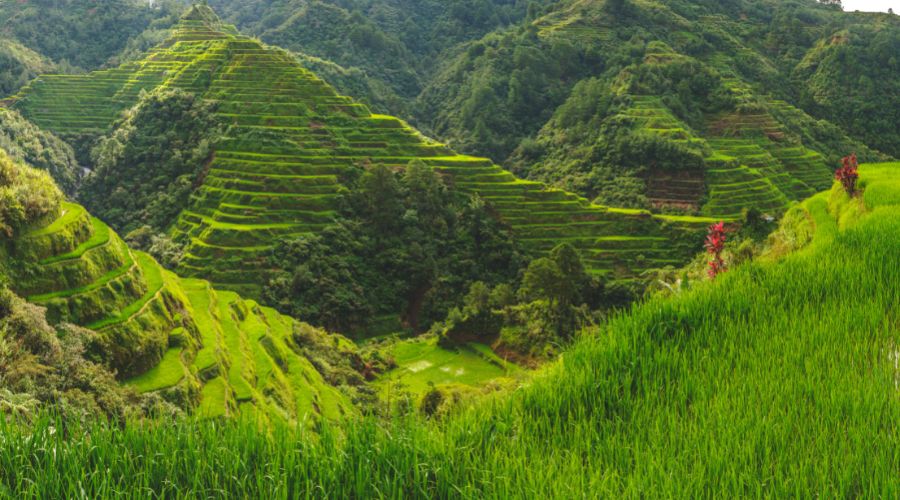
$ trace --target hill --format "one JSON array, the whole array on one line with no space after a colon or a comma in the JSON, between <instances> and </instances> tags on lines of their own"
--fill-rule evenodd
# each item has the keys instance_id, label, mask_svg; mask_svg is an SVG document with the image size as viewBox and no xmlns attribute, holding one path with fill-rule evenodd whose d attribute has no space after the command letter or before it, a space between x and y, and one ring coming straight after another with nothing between
<instances>
[{"instance_id":1,"label":"hill","mask_svg":"<svg viewBox=\"0 0 900 500\"><path fill-rule=\"evenodd\" d=\"M477 39L496 29L520 22L539 5L550 3L545 0L527 2L519 0L490 1L484 0L417 0L370 0L336 1L282 0L274 2L253 2L226 0L214 0L209 4L243 32L257 36L264 42L313 57L304 59L303 64L336 86L343 92L365 101L380 112L410 116L417 96L441 62L462 43ZM339 67L322 64L323 59Z\"/></svg>"},{"instance_id":2,"label":"hill","mask_svg":"<svg viewBox=\"0 0 900 500\"><path fill-rule=\"evenodd\" d=\"M544 14L526 25L492 33L481 40L469 43L443 64L421 95L416 110L420 124L463 151L485 154L501 162L525 139L537 133L571 94L575 84L589 78L600 79L611 87L604 93L616 95L635 69L657 61L661 45L717 78L715 85L755 101L785 101L818 119L835 123L850 135L885 154L899 154L892 144L896 135L889 126L896 104L895 82L898 68L890 61L898 46L900 18L891 14L847 13L812 0L791 1L741 0L732 2L627 0L623 2L569 0L546 8ZM691 103L690 95L700 90L692 80L697 76L668 72L669 84L643 93L665 99L667 108L682 120ZM860 71L862 61L883 60L871 77L886 83L882 86L868 84ZM790 123L794 133L802 137L805 127ZM478 137L478 123L485 125L487 136ZM871 110L870 120L862 120L861 109ZM650 82L663 83L659 75Z\"/></svg>"},{"instance_id":3,"label":"hill","mask_svg":"<svg viewBox=\"0 0 900 500\"><path fill-rule=\"evenodd\" d=\"M0 43L0 94L5 95L12 94L39 74L51 72L55 69L55 65L45 57L31 49L26 47L14 40L2 39Z\"/></svg>"},{"instance_id":4,"label":"hill","mask_svg":"<svg viewBox=\"0 0 900 500\"><path fill-rule=\"evenodd\" d=\"M696 232L711 219L652 215L645 211L594 205L579 196L535 182L521 180L485 159L458 155L445 146L427 139L398 118L371 113L366 107L339 93L299 65L290 54L238 34L234 28L220 23L210 9L197 6L182 18L171 37L140 60L114 69L77 76L41 76L9 101L13 107L43 128L83 148L108 130L119 114L137 103L143 92L175 87L215 103L215 115L228 130L213 146L211 160L201 171L187 206L172 223L171 235L187 243L186 254L177 270L184 275L210 279L216 285L257 297L267 278L266 257L280 238L315 233L332 223L347 175L376 164L399 170L418 160L447 178L460 191L480 196L532 254L541 254L564 240L577 247L592 274L627 281L650 269L683 262L700 243Z\"/></svg>"},{"instance_id":5,"label":"hill","mask_svg":"<svg viewBox=\"0 0 900 500\"><path fill-rule=\"evenodd\" d=\"M694 0L659 2L645 0L532 2L491 2L468 0L434 3L397 0L310 3L303 0L284 1L265 4L219 0L213 4L242 29L270 43L313 56L303 62L346 93L365 99L379 109L413 120L418 127L466 153L485 155L509 167L509 155L546 125L571 94L577 83L592 78L615 83L624 69L654 61L659 42L725 80L718 85L755 100L768 101L779 122L808 146L832 160L844 133L887 155L899 155L892 125L895 121L898 36L898 18L891 15L843 12L837 7L812 0L737 0L725 2ZM677 114L691 102L675 103L672 99L685 97L676 80L670 87L643 94L666 98L663 107ZM783 102L840 128L789 119L778 111ZM812 142L811 134L825 141ZM344 67L323 63L322 58ZM705 126L695 131L705 136ZM620 94L608 88L607 95Z\"/></svg>"},{"instance_id":6,"label":"hill","mask_svg":"<svg viewBox=\"0 0 900 500\"><path fill-rule=\"evenodd\" d=\"M175 8L168 2L158 2L154 9L146 2L135 0L100 0L88 2L77 0L54 1L50 0L22 0L0 4L0 30L5 38L15 41L47 59L70 69L90 70L101 66L118 54L134 39L139 37L154 21L171 15Z\"/></svg>"},{"instance_id":7,"label":"hill","mask_svg":"<svg viewBox=\"0 0 900 500\"><path fill-rule=\"evenodd\" d=\"M114 231L79 205L65 201L51 181L0 153L3 176L2 220L5 224L2 245L3 279L16 294L26 297L29 303L45 308L48 324L74 324L96 332L86 347L86 356L110 368L125 385L140 393L155 393L177 407L208 417L252 413L263 419L301 420L311 416L337 418L352 410L347 396L327 383L305 354L320 351L316 344L322 341L334 358L354 353L353 345L229 292L215 290L207 281L183 279L164 269L149 255L131 250ZM337 361L329 373L333 383L347 383L345 376L336 373L343 365Z\"/></svg>"},{"instance_id":8,"label":"hill","mask_svg":"<svg viewBox=\"0 0 900 500\"><path fill-rule=\"evenodd\" d=\"M14 445L0 457L4 469L29 459L27 490L60 497L84 490L99 496L132 477L163 476L170 481L154 484L138 479L140 486L161 493L172 490L198 492L212 486L235 496L277 495L284 491L308 493L325 490L344 497L377 495L571 498L586 494L607 496L784 496L815 491L831 496L867 495L900 489L895 475L897 407L896 323L900 216L899 163L862 166L862 195L851 200L839 186L802 202L771 239L772 250L799 243L801 248L786 255L776 251L677 295L652 299L616 317L594 334L587 335L533 383L507 396L490 400L440 423L406 420L384 427L372 422L353 422L344 439L327 432L324 440L313 442L286 429L276 430L272 441L246 426L217 427L187 423L135 431L92 429L90 437L68 440L50 435L42 441L63 452L31 455L32 432L6 431ZM242 480L275 470L271 483ZM63 469L68 481L48 481ZM24 487L7 477L6 483L14 491ZM105 450L98 462L95 450Z\"/></svg>"},{"instance_id":9,"label":"hill","mask_svg":"<svg viewBox=\"0 0 900 500\"><path fill-rule=\"evenodd\" d=\"M462 151L488 155L521 175L568 189L604 204L620 199L635 207L726 215L750 206L777 216L792 202L828 185L827 171L851 149L873 161L895 154L896 124L898 67L889 61L900 48L900 18L890 15L845 13L813 1L783 2L749 1L726 2L629 0L618 2L596 1L561 1L530 24L485 36L448 60L420 96L417 117L420 124ZM884 60L873 75L883 86L851 83L862 77L861 60Z\"/></svg>"}]
</instances>

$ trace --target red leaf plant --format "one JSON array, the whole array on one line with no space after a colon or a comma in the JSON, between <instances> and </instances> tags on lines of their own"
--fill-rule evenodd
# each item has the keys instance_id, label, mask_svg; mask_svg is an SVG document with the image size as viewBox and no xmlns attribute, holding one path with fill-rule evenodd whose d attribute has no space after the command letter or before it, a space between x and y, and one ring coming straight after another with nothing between
<instances>
[{"instance_id":1,"label":"red leaf plant","mask_svg":"<svg viewBox=\"0 0 900 500\"><path fill-rule=\"evenodd\" d=\"M724 221L710 226L708 230L708 234L706 238L705 247L707 252L714 257L709 263L708 275L714 279L720 274L728 270L721 255L727 240L726 231Z\"/></svg>"},{"instance_id":2,"label":"red leaf plant","mask_svg":"<svg viewBox=\"0 0 900 500\"><path fill-rule=\"evenodd\" d=\"M854 153L842 159L842 165L835 173L835 179L841 183L848 195L853 196L856 192L856 184L859 177L857 155Z\"/></svg>"}]
</instances>

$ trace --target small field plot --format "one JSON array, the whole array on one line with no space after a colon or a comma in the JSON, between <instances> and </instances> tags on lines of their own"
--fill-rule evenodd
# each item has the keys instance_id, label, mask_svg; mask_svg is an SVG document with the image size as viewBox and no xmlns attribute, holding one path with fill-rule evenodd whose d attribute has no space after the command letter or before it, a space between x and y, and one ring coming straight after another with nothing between
<instances>
[{"instance_id":1,"label":"small field plot","mask_svg":"<svg viewBox=\"0 0 900 500\"><path fill-rule=\"evenodd\" d=\"M507 377L521 371L519 367L498 357L485 345L471 343L452 349L446 349L438 345L436 338L403 340L388 349L387 354L393 356L397 364L397 368L383 375L377 383L386 390L395 383L400 382L410 391L415 394L423 394L429 390L430 385L459 384L479 386L497 378Z\"/></svg>"}]
</instances>

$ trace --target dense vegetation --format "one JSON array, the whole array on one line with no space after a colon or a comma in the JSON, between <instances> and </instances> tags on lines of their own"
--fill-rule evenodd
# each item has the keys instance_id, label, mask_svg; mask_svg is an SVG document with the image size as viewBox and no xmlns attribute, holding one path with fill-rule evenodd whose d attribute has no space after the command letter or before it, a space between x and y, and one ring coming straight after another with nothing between
<instances>
[{"instance_id":1,"label":"dense vegetation","mask_svg":"<svg viewBox=\"0 0 900 500\"><path fill-rule=\"evenodd\" d=\"M547 9L535 22L490 35L467 45L443 65L421 94L416 111L419 124L466 152L484 154L503 162L517 146L541 130L579 81L597 77L609 86L604 93L613 97L636 89L622 89L623 78L634 78L634 72L654 72L655 63L668 61L652 57L655 44L663 42L699 71L667 75L666 85L639 89L639 94L665 97L663 104L697 132L705 133L705 124L681 116L684 110L716 111L707 107L691 107L691 100L705 95L695 80L708 74L731 80L724 87L732 89L737 81L745 87L737 95L752 96L754 101L764 100L767 94L797 104L818 118L837 121L857 139L888 154L899 154L881 135L898 106L894 84L874 85L860 79L867 61L883 61L870 81L896 82L897 68L891 61L900 27L897 16L870 14L846 14L813 1L781 2L750 1L702 2L684 0L664 3L624 1L621 8L604 9L604 1L561 2ZM870 123L863 119L862 109L876 110L877 118Z\"/></svg>"},{"instance_id":2,"label":"dense vegetation","mask_svg":"<svg viewBox=\"0 0 900 500\"><path fill-rule=\"evenodd\" d=\"M28 48L13 40L5 39L0 39L0 95L6 96L11 94L27 83L39 74L49 72L55 69L55 65L40 54Z\"/></svg>"},{"instance_id":3,"label":"dense vegetation","mask_svg":"<svg viewBox=\"0 0 900 500\"><path fill-rule=\"evenodd\" d=\"M0 348L0 406L18 415L32 416L38 408L54 407L66 421L91 416L130 417L188 412L211 417L245 414L278 420L333 418L352 412L351 401L373 400L374 391L364 386L361 370L384 370L385 361L361 354L351 342L281 315L233 293L217 291L206 281L182 279L164 270L151 256L130 249L114 231L79 205L65 201L47 173L16 163L0 152Z\"/></svg>"},{"instance_id":4,"label":"dense vegetation","mask_svg":"<svg viewBox=\"0 0 900 500\"><path fill-rule=\"evenodd\" d=\"M263 41L338 64L344 77L327 72L322 76L337 76L329 82L338 85L343 92L365 100L377 109L410 116L414 100L444 56L461 43L479 38L491 31L517 22L525 18L529 9L547 1L499 0L390 0L384 1L362 0L339 1L331 0L279 0L274 2L214 0L209 4L243 31L259 36ZM307 58L306 64L318 73L324 68ZM362 89L363 93L351 91Z\"/></svg>"},{"instance_id":5,"label":"dense vegetation","mask_svg":"<svg viewBox=\"0 0 900 500\"><path fill-rule=\"evenodd\" d=\"M49 421L27 431L6 426L7 445L0 454L3 474L3 483L12 493L61 496L87 491L95 496L137 487L161 494L208 494L214 491L233 496L302 496L325 490L339 496L397 495L419 497L463 495L476 497L618 495L702 496L707 494L777 496L813 491L836 496L896 491L896 377L895 312L898 306L896 255L900 200L895 165L862 167L862 197L850 200L841 187L813 198L795 210L802 216L788 218L814 234L807 248L774 262L761 259L675 296L659 297L611 320L599 330L583 338L531 385L508 396L492 399L438 423L406 419L394 423L356 422L339 433L324 428L317 439L276 425L271 435L259 434L254 425L195 423L115 429L97 427L65 437L48 432ZM786 226L780 234L797 232Z\"/></svg>"},{"instance_id":6,"label":"dense vegetation","mask_svg":"<svg viewBox=\"0 0 900 500\"><path fill-rule=\"evenodd\" d=\"M88 345L95 341L97 333L66 323L50 326L43 308L27 302L9 289L11 267L17 264L9 260L13 238L19 237L30 227L59 213L62 194L46 173L24 167L0 151L0 299L0 414L30 417L52 405L57 413L66 419L88 421L102 415L122 419L135 413L140 402L136 395L121 387L107 367L88 358Z\"/></svg>"},{"instance_id":7,"label":"dense vegetation","mask_svg":"<svg viewBox=\"0 0 900 500\"><path fill-rule=\"evenodd\" d=\"M285 313L342 332L366 332L376 315L401 315L405 325L414 330L425 328L445 316L449 308L459 302L471 283L479 281L495 284L514 281L524 260L507 229L492 216L481 198L467 196L450 189L433 170L418 162L408 166L400 175L380 165L366 172L350 185L351 191L342 202L345 208L338 223L317 235L283 240L273 249L271 266L279 269L264 291L264 298Z\"/></svg>"},{"instance_id":8,"label":"dense vegetation","mask_svg":"<svg viewBox=\"0 0 900 500\"><path fill-rule=\"evenodd\" d=\"M68 68L92 69L102 65L122 51L132 38L137 37L156 19L169 15L178 8L174 2L156 2L156 8L149 7L147 2L135 0L103 0L88 2L73 0L22 0L22 1L0 3L0 27L5 35L47 58Z\"/></svg>"},{"instance_id":9,"label":"dense vegetation","mask_svg":"<svg viewBox=\"0 0 900 500\"><path fill-rule=\"evenodd\" d=\"M115 124L108 135L100 139L91 152L92 173L87 177L79 197L91 211L118 231L127 233L146 225L158 233L164 232L188 204L190 195L198 184L213 155L212 145L223 132L213 116L215 105L197 98L194 94L177 89L166 89L147 94Z\"/></svg>"},{"instance_id":10,"label":"dense vegetation","mask_svg":"<svg viewBox=\"0 0 900 500\"><path fill-rule=\"evenodd\" d=\"M266 3L219 0L212 3L241 28L271 43L320 58L304 60L344 92L364 99L380 109L414 119L416 124L466 153L484 155L505 163L511 153L545 126L579 81L596 77L611 85L605 93L616 96L621 72L631 65L644 65L654 42L664 42L701 69L700 73L712 73L743 82L757 100L770 95L799 106L819 119L835 121L856 139L887 154L899 155L888 128L895 120L898 93L895 88L898 24L896 16L841 13L839 9L810 0L776 1L739 0L724 2L685 0L670 2L623 1L497 2L469 0L442 2L367 1L321 2L297 0ZM670 96L664 105L674 111L692 109L686 92L702 96L701 90L675 74L670 86L649 90L649 95ZM806 128L793 125L792 132L801 135ZM337 63L338 67L321 65L321 59ZM875 72L861 70L877 66Z\"/></svg>"},{"instance_id":11,"label":"dense vegetation","mask_svg":"<svg viewBox=\"0 0 900 500\"><path fill-rule=\"evenodd\" d=\"M15 110L1 109L0 114L0 148L15 159L48 172L59 187L67 194L74 194L80 183L82 176L82 168L79 164L72 147L49 132L41 129L25 119Z\"/></svg>"},{"instance_id":12,"label":"dense vegetation","mask_svg":"<svg viewBox=\"0 0 900 500\"><path fill-rule=\"evenodd\" d=\"M54 498L135 495L167 497L511 497L898 496L898 327L900 304L900 163L856 164L897 156L898 22L894 16L851 14L808 0L448 0L212 0L239 26L301 54L269 46L222 22L204 1L178 16L174 4L24 0L16 7L0 5L5 40L0 41L0 85L15 89L35 73L51 69L69 74L40 76L2 103L0 131L0 496ZM374 108L405 114L458 146L505 162L463 155ZM75 45L96 37L82 52L59 43L57 32ZM332 85L367 99L367 105L338 93Z\"/></svg>"},{"instance_id":13,"label":"dense vegetation","mask_svg":"<svg viewBox=\"0 0 900 500\"><path fill-rule=\"evenodd\" d=\"M310 304L284 298L287 294L310 288L294 274L307 249L281 263L276 243L316 236L345 218L367 221L375 214L344 214L341 204L360 190L356 173L380 167L402 171L412 162L442 177L456 197L480 197L486 206L478 210L507 226L526 256L541 256L565 240L577 251L589 273L640 291L642 272L684 262L700 246L700 233L711 218L658 216L638 210L593 205L578 195L519 179L486 159L459 155L392 116L374 114L300 66L291 54L243 36L219 20L210 8L198 6L186 13L166 40L139 59L113 69L77 76L44 76L29 84L11 103L39 125L84 148L101 138L91 161L100 164L89 180L84 197L118 228L141 230L129 238L183 275L212 280L216 285L259 299L276 273L280 290L269 296L285 310L319 321L316 304L331 294L309 294ZM461 296L478 271L464 267L491 266L490 262L469 266L470 249L445 249L440 243L453 243L455 227L444 235L377 223L368 226L401 230L396 267L379 270L379 277L392 277L406 264L426 274L406 273L395 287L359 276L376 295L399 294L389 299L369 296L366 306L381 318L388 306L415 329L422 306L428 321L442 317L450 296ZM437 273L419 268L432 266L430 259L415 259L429 248L438 248L437 262L465 256L463 263ZM171 103L199 105L226 131L217 139L206 112ZM180 89L190 94L166 104L170 89ZM343 290L345 306L359 301L354 292ZM131 109L130 114L110 131L121 112ZM173 242L154 236L165 229ZM207 163L204 144L214 151ZM367 236L354 228L352 239Z\"/></svg>"}]
</instances>

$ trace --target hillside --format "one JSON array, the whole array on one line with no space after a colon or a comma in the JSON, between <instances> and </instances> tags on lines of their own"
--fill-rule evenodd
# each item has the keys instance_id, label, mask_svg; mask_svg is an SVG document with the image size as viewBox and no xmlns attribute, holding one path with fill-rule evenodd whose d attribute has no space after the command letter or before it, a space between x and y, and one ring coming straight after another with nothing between
<instances>
[{"instance_id":1,"label":"hillside","mask_svg":"<svg viewBox=\"0 0 900 500\"><path fill-rule=\"evenodd\" d=\"M141 93L164 87L182 89L216 103L215 115L229 131L214 145L212 160L197 181L188 205L172 223L171 235L187 243L186 255L177 271L183 275L210 279L215 285L257 297L267 277L265 259L279 238L319 232L333 221L345 176L374 164L403 169L414 160L422 161L463 192L479 195L532 254L541 254L564 240L577 248L592 274L627 281L650 269L682 263L699 245L697 233L710 219L651 215L645 211L594 205L579 196L537 182L520 180L486 159L458 155L445 146L427 139L399 119L371 113L366 107L336 93L334 89L302 67L288 53L240 35L231 27L220 23L211 10L197 6L182 19L169 39L139 60L114 69L77 76L42 76L7 102L35 123L80 147L106 132L120 113L137 103Z\"/></svg>"},{"instance_id":2,"label":"hillside","mask_svg":"<svg viewBox=\"0 0 900 500\"><path fill-rule=\"evenodd\" d=\"M381 112L410 116L415 104L415 98L430 79L439 64L462 43L477 39L494 30L522 21L528 14L547 1L494 0L364 0L338 1L280 0L273 2L256 2L225 0L214 0L209 4L244 32L258 37L263 41L310 57L303 57L303 64L339 88L342 92L360 99Z\"/></svg>"},{"instance_id":3,"label":"hillside","mask_svg":"<svg viewBox=\"0 0 900 500\"><path fill-rule=\"evenodd\" d=\"M55 69L55 65L45 57L31 49L26 47L14 40L6 39L0 39L0 94L8 95L13 93L40 74L50 72Z\"/></svg>"},{"instance_id":4,"label":"hillside","mask_svg":"<svg viewBox=\"0 0 900 500\"><path fill-rule=\"evenodd\" d=\"M235 496L277 496L286 491L309 493L325 490L342 497L375 495L569 498L583 496L786 496L815 492L830 496L854 496L897 491L896 465L898 400L895 339L900 279L895 261L900 231L900 163L862 166L862 195L852 200L838 187L804 201L771 240L773 250L792 239L804 247L787 255L771 254L677 295L652 299L616 317L598 331L583 338L531 385L507 396L490 400L440 423L407 420L386 426L364 421L347 427L343 440L328 432L321 443L279 428L271 442L247 426L214 427L189 423L149 428L138 433L100 428L90 431L91 447L44 433L42 442L64 452L31 455L31 435L10 430L12 451L0 454L4 470L28 459L27 484L5 479L10 488L61 497L83 490L100 496L133 476L166 476L168 483L137 482L155 492L198 492L212 486ZM244 481L275 470L273 482ZM48 481L63 467L71 481ZM99 461L93 449L105 450Z\"/></svg>"},{"instance_id":5,"label":"hillside","mask_svg":"<svg viewBox=\"0 0 900 500\"><path fill-rule=\"evenodd\" d=\"M600 0L572 0L555 3L530 24L496 32L460 48L441 67L420 95L416 111L417 123L463 152L487 155L507 165L507 157L541 130L571 95L577 84L599 78L613 95L635 93L631 80L640 75L640 96L651 100L650 106L663 114L675 114L682 129L715 139L717 114L752 105L750 114L772 114L790 135L803 139L804 144L832 160L840 135L846 134L876 150L897 156L892 124L896 122L898 72L896 57L900 41L900 17L884 14L847 13L811 0L788 1L744 0L730 2L629 0L616 2ZM785 115L795 108L839 127L840 131L817 131L827 124L799 123ZM674 56L695 66L690 73L664 70ZM738 102L704 102L705 98L732 93ZM810 143L810 135L824 138L824 146ZM589 138L578 143L587 148L592 144ZM660 60L660 48L671 54Z\"/></svg>"},{"instance_id":6,"label":"hillside","mask_svg":"<svg viewBox=\"0 0 900 500\"><path fill-rule=\"evenodd\" d=\"M125 385L141 393L155 393L176 406L208 417L252 413L263 419L301 420L311 415L335 419L351 411L347 396L330 386L303 353L316 347L299 344L297 339L316 339L315 330L230 292L216 291L207 281L183 279L163 269L151 256L131 250L115 232L76 203L60 202L60 194L46 197L41 217L32 217L21 229L11 225L2 241L2 260L12 290L32 303L45 308L49 324L71 323L97 332L87 349L89 357L109 367ZM5 179L18 179L32 175L29 168L15 163L0 152ZM45 179L24 184L26 203L34 204L40 190L57 191ZM5 196L2 219L8 224L15 205ZM335 350L339 340L327 338L328 350Z\"/></svg>"},{"instance_id":7,"label":"hillside","mask_svg":"<svg viewBox=\"0 0 900 500\"><path fill-rule=\"evenodd\" d=\"M147 1L131 0L97 0L89 2L78 0L21 0L0 3L0 31L3 37L16 41L30 50L55 63L63 65L66 69L87 70L98 68L125 49L132 40L138 38L155 20L165 18L175 11L176 7L165 1L156 3L156 8L149 7Z\"/></svg>"}]
</instances>

